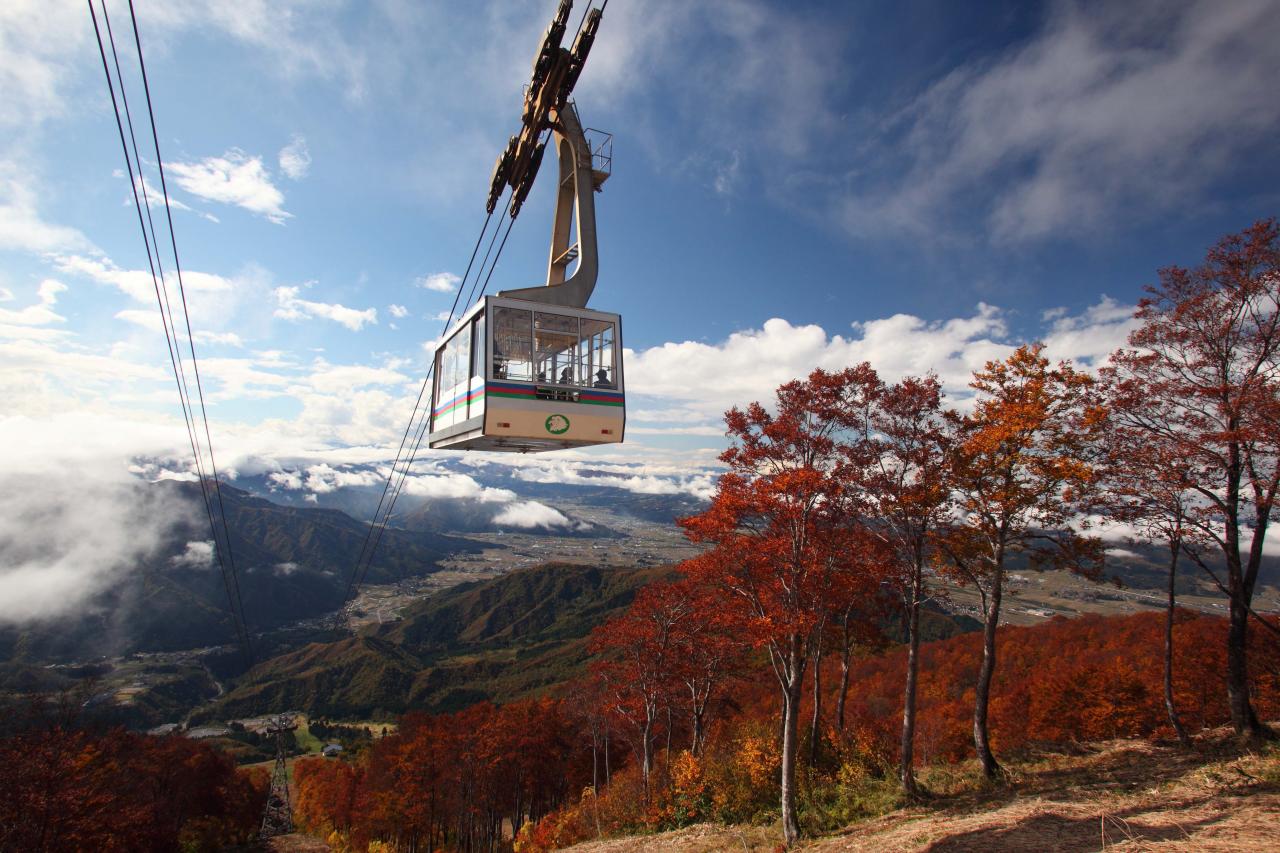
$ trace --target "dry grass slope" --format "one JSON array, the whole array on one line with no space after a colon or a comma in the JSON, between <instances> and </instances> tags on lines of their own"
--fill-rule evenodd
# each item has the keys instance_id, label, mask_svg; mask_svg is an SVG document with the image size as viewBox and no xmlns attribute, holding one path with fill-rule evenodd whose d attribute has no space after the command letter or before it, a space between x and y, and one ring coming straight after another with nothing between
<instances>
[{"instance_id":1,"label":"dry grass slope","mask_svg":"<svg viewBox=\"0 0 1280 853\"><path fill-rule=\"evenodd\" d=\"M1223 729L1199 737L1195 752L1143 741L1120 740L1084 746L1070 752L1047 752L1009 765L1011 779L1008 785L992 786L979 783L974 766L932 773L927 780L935 794L931 801L849 827L843 834L812 840L801 847L807 851L928 851L932 853L1007 851L1082 853L1089 851L1280 851L1280 748L1241 752ZM773 851L782 838L776 829L700 825L668 833L587 843L570 848L577 853L630 853L653 850L674 853L709 853L713 851Z\"/></svg>"}]
</instances>

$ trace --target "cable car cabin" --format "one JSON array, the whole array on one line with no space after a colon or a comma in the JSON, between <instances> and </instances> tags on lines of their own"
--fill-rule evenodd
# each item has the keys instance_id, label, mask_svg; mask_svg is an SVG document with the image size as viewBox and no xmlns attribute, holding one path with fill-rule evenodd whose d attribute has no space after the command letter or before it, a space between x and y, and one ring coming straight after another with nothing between
<instances>
[{"instance_id":1,"label":"cable car cabin","mask_svg":"<svg viewBox=\"0 0 1280 853\"><path fill-rule=\"evenodd\" d=\"M457 323L435 353L429 446L435 449L535 452L622 442L625 424L625 405L621 349L621 320L620 315L491 295L483 299Z\"/></svg>"}]
</instances>

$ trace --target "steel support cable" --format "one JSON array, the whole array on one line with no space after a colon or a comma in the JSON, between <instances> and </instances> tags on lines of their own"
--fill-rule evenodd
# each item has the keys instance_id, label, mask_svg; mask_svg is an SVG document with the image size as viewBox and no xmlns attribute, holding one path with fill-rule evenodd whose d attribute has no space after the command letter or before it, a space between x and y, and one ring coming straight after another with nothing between
<instances>
[{"instance_id":1,"label":"steel support cable","mask_svg":"<svg viewBox=\"0 0 1280 853\"><path fill-rule=\"evenodd\" d=\"M181 385L180 395L184 404L184 413L190 412L193 448L198 475L201 479L202 492L207 488L204 478L203 455L200 449L198 430L194 425L194 410L191 406L189 388L180 348L177 344L177 326L173 318L171 301L164 272L159 242L151 211L151 206L142 167L121 67L105 0L99 0L111 47L129 134L133 155L133 161L137 166L137 177L134 189L135 205L137 204L138 184L141 185L142 200L151 237L151 244L155 250L153 279L158 271L160 292L163 296L163 303L161 307L163 324L167 313L167 329L172 329L176 359ZM132 170L130 169L131 184L135 181ZM146 242L146 231L144 227L144 245ZM216 527L214 533L216 543Z\"/></svg>"},{"instance_id":2,"label":"steel support cable","mask_svg":"<svg viewBox=\"0 0 1280 853\"><path fill-rule=\"evenodd\" d=\"M372 560L372 552L368 551L373 529L377 525L384 503L409 437L418 418L419 409L432 375L434 366L433 358L418 392L411 416L408 422L398 450L368 530L343 598L344 602L350 599L363 563L367 555ZM487 230L492 217L492 212L488 212L480 233L474 246L464 275L459 284L444 331L447 330L458 304L458 299L469 276L481 243ZM429 418L429 406L425 415Z\"/></svg>"},{"instance_id":3,"label":"steel support cable","mask_svg":"<svg viewBox=\"0 0 1280 853\"><path fill-rule=\"evenodd\" d=\"M493 261L477 299L483 298L484 294L504 248L514 222L515 218L513 217L509 220L508 225Z\"/></svg>"},{"instance_id":4,"label":"steel support cable","mask_svg":"<svg viewBox=\"0 0 1280 853\"><path fill-rule=\"evenodd\" d=\"M370 530L377 528L369 553L368 561L360 571L353 584L353 588L358 589L371 565L373 556L385 530L395 506L402 492L412 465L415 460L429 426L430 418L429 411L421 421L417 431L414 444L407 463L401 472L399 480L392 494L391 500L380 524L376 524ZM507 228L502 240L498 247L498 253L494 257L493 263L489 268L489 273L485 280L486 287L504 247L515 219L513 215L509 220ZM501 226L494 231L488 250L479 270L476 279L473 283L472 292L474 292L474 285L479 279L484 270L484 265L493 246L493 242L496 238ZM429 381L434 369L435 364L434 358L426 373ZM450 319L446 321L445 329L447 330L454 311L451 308ZM457 293L461 294L461 283ZM393 468L392 479L396 473ZM455 308L458 300L455 298ZM392 482L390 477L388 483ZM480 294L483 295L483 288Z\"/></svg>"},{"instance_id":5,"label":"steel support cable","mask_svg":"<svg viewBox=\"0 0 1280 853\"><path fill-rule=\"evenodd\" d=\"M206 440L205 444L210 454L210 467L219 508L233 586L242 621L244 621L244 609L221 489L198 365L178 250L162 157L159 147L158 134L133 1L129 0L130 14L141 75L144 87L158 170L164 202L184 318ZM249 657L252 662L252 647L247 643ZM244 631L248 640L247 623Z\"/></svg>"},{"instance_id":6,"label":"steel support cable","mask_svg":"<svg viewBox=\"0 0 1280 853\"><path fill-rule=\"evenodd\" d=\"M163 294L162 325L167 312L166 336L169 329L173 329L172 358L176 356L177 370L181 378L180 396L182 401L201 489L210 521L215 547L218 543L218 529L213 517L198 430L194 423L194 413L180 347L177 343L177 326L173 317L171 300L163 268L163 263L138 147L117 50L105 0L100 0L112 53L133 154L133 159L138 171L134 191L136 207L139 183L142 195L142 207L146 212L146 219L151 235L151 243L155 248L155 268L159 275L159 295ZM247 654L250 647L247 623L242 609L237 613L235 609L235 598L222 556L223 548L215 548L215 556L222 574L232 612L233 627ZM130 181L135 182L130 169ZM147 231L144 227L144 245Z\"/></svg>"},{"instance_id":7,"label":"steel support cable","mask_svg":"<svg viewBox=\"0 0 1280 853\"><path fill-rule=\"evenodd\" d=\"M495 230L477 276L467 297L467 303L468 309L476 303L472 300L474 294L476 301L483 296L485 289L491 276L506 240L506 234L503 238L502 243L498 248L498 255L494 257L493 263L489 268L489 272L484 285L477 296L476 291L476 285L479 284L480 278L484 273L485 266L493 249L494 242L497 238L497 231ZM545 145L551 137L551 133L549 129L540 136L541 144ZM507 230L508 235L517 216L513 215L509 219Z\"/></svg>"},{"instance_id":8,"label":"steel support cable","mask_svg":"<svg viewBox=\"0 0 1280 853\"><path fill-rule=\"evenodd\" d=\"M484 273L485 268L493 251L501 226L494 230L484 256L478 269L476 278L473 281L464 303L464 313L474 304L472 300L476 291L476 287ZM460 283L459 290L459 295L461 295L462 286Z\"/></svg>"},{"instance_id":9,"label":"steel support cable","mask_svg":"<svg viewBox=\"0 0 1280 853\"><path fill-rule=\"evenodd\" d=\"M431 414L429 405L421 419L415 435L414 445L403 471L396 470L400 459L399 453L384 487L384 497L399 473L399 479L391 493L391 500L380 520L376 512L366 537L366 543L372 538L367 554L362 548L362 559L357 562L348 586L347 599L351 597L352 591L358 589L371 566L373 556L409 474L424 435L429 427ZM492 211L487 216L479 238L473 249L466 272L461 280L448 316L442 330L442 334L448 330L458 306L464 284L471 271L477 253L492 216ZM500 226L494 230L489 248L477 271L476 282L482 273ZM433 376L435 362L433 358L427 370L422 387L424 391ZM406 438L413 429L414 422L417 418L417 407L406 429Z\"/></svg>"},{"instance_id":10,"label":"steel support cable","mask_svg":"<svg viewBox=\"0 0 1280 853\"><path fill-rule=\"evenodd\" d=\"M370 565L374 554L397 501L406 481L410 468L415 460L430 421L430 412L427 412L420 424L413 447L404 470L400 474L400 479L394 491L390 502L379 525L376 512L374 521L369 528L370 535L377 528L368 555ZM488 273L485 277L484 284L476 297L477 301L483 297L502 252L516 217L511 215L506 229ZM493 248L493 241L497 236L497 230L495 230L476 278L468 295L466 311L473 305L472 296L475 292L475 284L479 282L481 273L483 274L485 265ZM368 571L369 564L365 565L361 572L359 561L357 567L357 575L353 575L353 583L349 584L348 591L348 599L352 589L358 589ZM588 2L575 33L575 39L580 32L591 7L592 3ZM397 473L393 464L393 469L384 488L383 496L385 497L388 488ZM427 375L423 385L424 390L434 370L434 359L428 368ZM452 308L445 326L446 332L452 320L453 311ZM602 16L608 4L608 0L604 1L599 8ZM459 286L458 294L460 295L467 276L464 275L463 279ZM412 428L413 422L412 417L405 435ZM474 261L475 251L473 248L472 258ZM378 507L382 506L381 498ZM366 542L370 538L367 533ZM455 297L455 307L458 302ZM482 229L481 239L484 233ZM488 222L486 218L486 228Z\"/></svg>"},{"instance_id":11,"label":"steel support cable","mask_svg":"<svg viewBox=\"0 0 1280 853\"><path fill-rule=\"evenodd\" d=\"M345 592L343 601L349 600L353 589L357 586L357 578L363 574L361 567L367 557L372 560L372 553L369 549L373 528L378 525L389 488L395 477L409 436L414 430L414 423L419 420L419 413L423 397L432 375L434 364L434 359L429 366L418 394L415 404L379 501ZM487 215L470 257L464 276L461 280L442 332L447 330L458 305L458 300L466 280L469 276L477 253L492 216L492 211ZM429 418L430 414L429 410L423 413L423 420Z\"/></svg>"},{"instance_id":12,"label":"steel support cable","mask_svg":"<svg viewBox=\"0 0 1280 853\"><path fill-rule=\"evenodd\" d=\"M592 7L592 2L589 0L586 5L580 18L579 23L575 31L574 40L576 40L577 36L581 33L585 20L589 13Z\"/></svg>"},{"instance_id":13,"label":"steel support cable","mask_svg":"<svg viewBox=\"0 0 1280 853\"><path fill-rule=\"evenodd\" d=\"M575 32L574 41L576 41L577 37L581 32L587 16L592 8L592 4L591 0L588 0L587 6L585 7L577 28ZM608 3L608 0L604 0L604 1L599 9L602 16Z\"/></svg>"},{"instance_id":14,"label":"steel support cable","mask_svg":"<svg viewBox=\"0 0 1280 853\"><path fill-rule=\"evenodd\" d=\"M178 337L178 327L172 316L171 302L163 269L159 241L151 214L150 204L143 177L141 160L138 151L124 84L109 18L104 0L100 0L111 44L127 118L134 147L134 158L138 168L138 181L143 183L143 199L147 214L147 221L151 226L152 243L155 250L155 265L159 272L160 286L157 300L163 295L161 303L162 323L165 319L165 312L168 311L168 328L172 334L172 358L176 357L180 399L184 402L184 417L189 417L188 428L198 475L215 545L215 555L226 586L234 630L242 645L247 665L252 665L251 643L240 595L233 561L229 572L222 555L224 549L218 547L218 526L213 517L212 503L208 491L208 485L203 463L203 456L199 439L199 430L195 422L194 406L191 400ZM224 518L223 527L227 545L225 549L230 557L230 542ZM137 206L137 192L135 188L135 206ZM240 606L237 615L237 602ZM175 263L177 258L175 244ZM206 423L206 437L208 432Z\"/></svg>"},{"instance_id":15,"label":"steel support cable","mask_svg":"<svg viewBox=\"0 0 1280 853\"><path fill-rule=\"evenodd\" d=\"M194 425L194 415L189 411L190 403L184 391L183 372L179 366L180 352L177 347L176 332L171 336L170 324L166 321L164 303L156 270L159 260L158 245L155 258L152 253L152 240L148 236L142 213L143 204L138 195L137 183L134 179L133 163L130 156L119 114L119 105L117 101L92 0L87 0L113 107L113 111L128 171L140 228L142 234L166 340L189 440L194 454L199 462L197 431ZM243 636L237 624L234 599L225 568L219 556L219 565L228 597L228 604L231 609L233 627L239 639ZM217 532L210 501L202 479L201 486L209 522L216 544ZM117 75L121 72L113 45L113 55L116 61ZM120 77L121 96L124 97L123 77ZM141 175L141 164L139 160L139 178ZM102 10L106 19L105 3Z\"/></svg>"},{"instance_id":16,"label":"steel support cable","mask_svg":"<svg viewBox=\"0 0 1280 853\"><path fill-rule=\"evenodd\" d=\"M370 562L396 504L405 484L410 469L421 446L422 441L426 434L430 418L424 418L417 433L415 442L407 463L395 490L383 521L374 539L370 554ZM515 220L514 216L509 218L507 228L499 245L480 293L482 297L502 252ZM368 564L356 585L363 581L363 574L368 572ZM428 371L428 377L434 367L434 359ZM493 234L496 238L497 229Z\"/></svg>"}]
</instances>

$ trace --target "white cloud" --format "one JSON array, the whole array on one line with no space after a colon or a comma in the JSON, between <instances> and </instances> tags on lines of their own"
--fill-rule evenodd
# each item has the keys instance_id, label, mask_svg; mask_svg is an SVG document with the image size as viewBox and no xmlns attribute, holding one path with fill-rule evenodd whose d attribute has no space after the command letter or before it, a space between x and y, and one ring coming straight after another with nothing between
<instances>
[{"instance_id":1,"label":"white cloud","mask_svg":"<svg viewBox=\"0 0 1280 853\"><path fill-rule=\"evenodd\" d=\"M727 408L754 400L768 400L781 383L806 375L815 367L834 370L868 361L886 381L896 381L904 376L937 373L953 403L962 403L972 396L968 384L973 373L990 361L1006 357L1022 341L1011 336L1003 310L980 302L973 316L930 322L906 313L853 325L853 336L830 335L818 325L795 326L783 319L770 319L760 329L739 331L717 345L693 341L673 342L626 355L628 393L640 406L631 410L628 432L639 422L646 433L720 435L720 417ZM1132 326L1133 308L1106 298L1077 316L1057 315L1044 338L1048 356L1094 367L1123 342ZM667 404L656 408L646 402L651 398Z\"/></svg>"},{"instance_id":2,"label":"white cloud","mask_svg":"<svg viewBox=\"0 0 1280 853\"><path fill-rule=\"evenodd\" d=\"M274 293L279 307L274 311L274 316L293 321L316 317L332 320L354 331L358 331L367 324L377 324L377 309L371 308L362 310L354 309L335 303L324 303L305 300L299 297L300 288L296 286L276 287Z\"/></svg>"},{"instance_id":3,"label":"white cloud","mask_svg":"<svg viewBox=\"0 0 1280 853\"><path fill-rule=\"evenodd\" d=\"M831 107L841 81L839 64L829 59L843 50L844 28L830 26L830 12L817 12L755 0L739 0L693 3L682 0L657 0L643 4L614 4L607 13L577 96L586 108L602 109L616 101L640 100L661 91L663 112L678 119L655 126L649 122L635 129L652 148L673 143L662 139L670 127L678 124L716 155L700 166L710 174L713 188L726 163L755 156L805 157L822 133L829 131L839 118Z\"/></svg>"},{"instance_id":4,"label":"white cloud","mask_svg":"<svg viewBox=\"0 0 1280 853\"><path fill-rule=\"evenodd\" d=\"M434 499L468 499L488 503L506 503L514 500L517 495L509 490L481 486L477 481L467 475L455 474L431 475L411 475L405 480L404 495Z\"/></svg>"},{"instance_id":5,"label":"white cloud","mask_svg":"<svg viewBox=\"0 0 1280 853\"><path fill-rule=\"evenodd\" d=\"M403 318L409 316L409 312L406 307L396 304L391 304L388 308L390 314L396 318Z\"/></svg>"},{"instance_id":6,"label":"white cloud","mask_svg":"<svg viewBox=\"0 0 1280 853\"><path fill-rule=\"evenodd\" d=\"M0 302L14 301L14 296L12 291L4 287L0 287Z\"/></svg>"},{"instance_id":7,"label":"white cloud","mask_svg":"<svg viewBox=\"0 0 1280 853\"><path fill-rule=\"evenodd\" d=\"M208 570L215 566L214 542L210 540L205 541L191 541L187 543L183 552L171 559L171 564L177 567L198 570Z\"/></svg>"},{"instance_id":8,"label":"white cloud","mask_svg":"<svg viewBox=\"0 0 1280 853\"><path fill-rule=\"evenodd\" d=\"M71 337L72 333L64 329L35 326L11 324L0 322L0 339L39 342L52 342Z\"/></svg>"},{"instance_id":9,"label":"white cloud","mask_svg":"<svg viewBox=\"0 0 1280 853\"><path fill-rule=\"evenodd\" d=\"M9 324L21 326L43 326L53 323L62 323L67 320L52 309L57 303L57 294L66 291L68 287L53 279L45 279L39 284L37 292L38 302L25 308L16 310L8 309L0 309L0 324Z\"/></svg>"},{"instance_id":10,"label":"white cloud","mask_svg":"<svg viewBox=\"0 0 1280 853\"><path fill-rule=\"evenodd\" d=\"M675 469L641 465L604 465L572 461L546 459L520 467L516 474L517 479L528 482L569 484L582 486L616 488L639 494L687 494L699 497L709 497L714 489L714 474L709 472L691 473L687 468ZM650 434L661 434L662 430L652 430ZM723 436L722 428L714 435Z\"/></svg>"},{"instance_id":11,"label":"white cloud","mask_svg":"<svg viewBox=\"0 0 1280 853\"><path fill-rule=\"evenodd\" d=\"M437 272L417 278L415 282L418 286L431 291L446 293L454 292L460 282L460 277L450 272Z\"/></svg>"},{"instance_id":12,"label":"white cloud","mask_svg":"<svg viewBox=\"0 0 1280 853\"><path fill-rule=\"evenodd\" d=\"M119 268L109 259L104 257L92 258L79 255L60 255L52 258L56 267L63 272L85 276L97 282L114 286L124 294L139 302L155 304L157 279L153 279L149 270L128 270ZM219 275L192 270L183 270L182 275L182 285L190 295L228 295L238 289L235 281ZM165 278L169 284L171 295L175 302L179 300L176 274L171 270L165 270Z\"/></svg>"},{"instance_id":13,"label":"white cloud","mask_svg":"<svg viewBox=\"0 0 1280 853\"><path fill-rule=\"evenodd\" d=\"M281 207L284 202L284 195L274 184L260 157L248 155L234 147L220 156L208 157L193 163L174 162L169 165L169 170L181 188L192 194L211 201L238 206L280 225L293 216Z\"/></svg>"},{"instance_id":14,"label":"white cloud","mask_svg":"<svg viewBox=\"0 0 1280 853\"><path fill-rule=\"evenodd\" d=\"M290 178L294 180L300 180L308 174L311 166L312 160L305 138L300 135L295 135L290 143L279 151L278 159L281 170Z\"/></svg>"},{"instance_id":15,"label":"white cloud","mask_svg":"<svg viewBox=\"0 0 1280 853\"><path fill-rule=\"evenodd\" d=\"M232 332L224 332L196 331L194 336L197 343L206 344L217 344L239 348L243 347L244 343L240 336Z\"/></svg>"},{"instance_id":16,"label":"white cloud","mask_svg":"<svg viewBox=\"0 0 1280 853\"><path fill-rule=\"evenodd\" d=\"M279 577L285 577L297 572L300 568L299 564L295 562L290 561L275 564L272 570L275 575Z\"/></svg>"},{"instance_id":17,"label":"white cloud","mask_svg":"<svg viewBox=\"0 0 1280 853\"><path fill-rule=\"evenodd\" d=\"M534 501L519 501L505 508L494 519L495 524L529 529L538 528L561 528L570 526L574 523L561 512L555 509Z\"/></svg>"},{"instance_id":18,"label":"white cloud","mask_svg":"<svg viewBox=\"0 0 1280 853\"><path fill-rule=\"evenodd\" d=\"M60 469L45 462L40 472L30 472L28 464L0 467L0 580L0 623L18 624L66 616L83 608L96 595L157 551L176 527L192 517L191 506L163 498L147 485L131 478L121 466L103 465L100 458L93 464Z\"/></svg>"},{"instance_id":19,"label":"white cloud","mask_svg":"<svg viewBox=\"0 0 1280 853\"><path fill-rule=\"evenodd\" d=\"M156 187L152 181L142 174L137 174L134 179L135 189L137 193L137 200L152 209L165 210L165 199L162 190ZM171 195L168 200L170 209L194 213L209 221L216 223L221 222L216 216L193 208ZM131 196L123 201L126 206L132 207L135 199ZM112 175L124 177L120 170L116 170Z\"/></svg>"},{"instance_id":20,"label":"white cloud","mask_svg":"<svg viewBox=\"0 0 1280 853\"><path fill-rule=\"evenodd\" d=\"M731 196L739 185L742 159L739 151L735 149L730 154L726 160L716 169L712 187L719 196Z\"/></svg>"},{"instance_id":21,"label":"white cloud","mask_svg":"<svg viewBox=\"0 0 1280 853\"><path fill-rule=\"evenodd\" d=\"M133 381L164 381L166 372L157 366L139 364L79 348L45 346L34 340L0 343L0 363L4 369L3 373L16 377L24 374L37 376L41 379L59 379L82 391L98 386L122 390Z\"/></svg>"},{"instance_id":22,"label":"white cloud","mask_svg":"<svg viewBox=\"0 0 1280 853\"><path fill-rule=\"evenodd\" d=\"M45 222L38 210L39 195L30 184L30 176L23 176L16 163L0 161L0 248L38 253L92 249L92 243L77 229ZM0 56L4 52L0 46Z\"/></svg>"},{"instance_id":23,"label":"white cloud","mask_svg":"<svg viewBox=\"0 0 1280 853\"><path fill-rule=\"evenodd\" d=\"M73 58L84 49L86 37L93 38L86 10L71 3L52 4L44 0L8 0L0 6L0 90L6 94L0 101L0 125L14 126L35 124L65 112L64 88L68 79L74 76L77 64Z\"/></svg>"},{"instance_id":24,"label":"white cloud","mask_svg":"<svg viewBox=\"0 0 1280 853\"><path fill-rule=\"evenodd\" d=\"M683 341L626 354L630 402L627 445L496 459L489 455L447 456L457 464L478 466L476 477L420 463L406 484L406 498L487 503L486 519L519 501L513 490L486 485L478 473L486 464L514 468L518 481L618 488L638 493L706 495L714 485L724 409L754 400L768 401L779 384L805 374L815 366L835 369L867 360L888 380L935 369L946 384L951 404L964 406L972 370L1009 353L1023 338L1010 332L1004 311L982 304L968 316L933 323L907 314L857 324L847 335L834 335L817 326L795 326L779 318L713 343ZM349 487L376 487L383 481L401 435L416 386L402 363L386 359L370 364L335 364L319 358L300 359L280 350L200 359L220 462L228 469L264 473L278 487L315 495ZM167 361L129 359L128 349L29 339L0 340L0 424L21 424L19 432L0 438L24 454L39 455L64 446L98 459L167 458L166 470L186 473L185 433L177 414ZM1057 313L1042 329L1051 355L1095 367L1126 336L1131 308L1105 299L1078 314ZM286 400L292 409L286 418L250 413L248 423L228 419L223 404L256 400ZM152 309L120 319L145 325L159 322Z\"/></svg>"},{"instance_id":25,"label":"white cloud","mask_svg":"<svg viewBox=\"0 0 1280 853\"><path fill-rule=\"evenodd\" d=\"M1140 325L1133 316L1135 307L1118 303L1105 295L1098 303L1077 316L1054 315L1051 327L1043 338L1047 356L1053 360L1070 359L1078 365L1095 368L1103 364L1116 349L1126 344L1128 335Z\"/></svg>"},{"instance_id":26,"label":"white cloud","mask_svg":"<svg viewBox=\"0 0 1280 853\"><path fill-rule=\"evenodd\" d=\"M126 309L115 313L115 318L159 334L163 334L163 327L159 312L154 310ZM216 332L204 330L198 330L194 332L195 343L200 344L224 345L239 348L243 347L244 343L238 334L231 332Z\"/></svg>"},{"instance_id":27,"label":"white cloud","mask_svg":"<svg viewBox=\"0 0 1280 853\"><path fill-rule=\"evenodd\" d=\"M999 241L1014 242L1096 232L1125 214L1151 215L1162 210L1193 208L1202 188L1248 161L1255 145L1273 138L1280 123L1280 100L1272 93L1280 73L1280 18L1269 0L1244 0L1230 4L1201 0L1187 3L1139 2L1120 6L1059 4L1041 33L994 63L985 58L954 70L877 128L848 177L853 191L837 203L845 225L858 236L923 235L981 227Z\"/></svg>"}]
</instances>

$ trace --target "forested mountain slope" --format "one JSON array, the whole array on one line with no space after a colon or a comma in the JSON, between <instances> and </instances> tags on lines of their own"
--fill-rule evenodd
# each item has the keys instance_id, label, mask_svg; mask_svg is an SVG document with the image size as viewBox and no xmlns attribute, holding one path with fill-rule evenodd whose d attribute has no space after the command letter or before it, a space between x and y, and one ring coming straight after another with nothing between
<instances>
[{"instance_id":1,"label":"forested mountain slope","mask_svg":"<svg viewBox=\"0 0 1280 853\"><path fill-rule=\"evenodd\" d=\"M0 627L0 661L36 664L60 660L82 660L141 651L181 650L234 642L223 580L213 559L208 522L196 483L168 481L137 484L138 493L174 517L161 543L140 563L122 569L117 578L81 610L59 619ZM348 578L366 537L367 525L337 510L280 506L223 483L221 490L246 619L252 631L261 632L339 609ZM433 533L414 533L388 528L382 538L365 582L380 583L435 571L439 558L476 548L474 542ZM93 507L81 507L78 512L93 512Z\"/></svg>"},{"instance_id":2,"label":"forested mountain slope","mask_svg":"<svg viewBox=\"0 0 1280 853\"><path fill-rule=\"evenodd\" d=\"M552 562L487 581L457 585L410 607L402 621L364 635L330 643L316 643L259 664L242 683L203 715L218 717L244 716L281 708L300 709L318 715L383 715L413 708L434 711L455 710L485 699L504 701L522 697L566 680L580 671L587 656L585 639L592 628L628 606L639 588L674 571L670 568L610 569Z\"/></svg>"}]
</instances>

